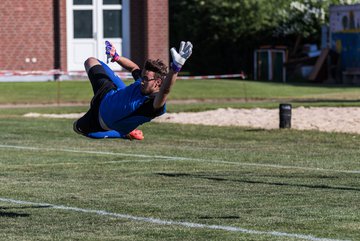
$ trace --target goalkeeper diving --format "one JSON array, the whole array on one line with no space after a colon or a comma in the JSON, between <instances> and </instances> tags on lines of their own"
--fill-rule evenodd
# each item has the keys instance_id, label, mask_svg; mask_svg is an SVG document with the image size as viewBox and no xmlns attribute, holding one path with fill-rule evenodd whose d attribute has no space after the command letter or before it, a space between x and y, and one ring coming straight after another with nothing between
<instances>
[{"instance_id":1,"label":"goalkeeper diving","mask_svg":"<svg viewBox=\"0 0 360 241\"><path fill-rule=\"evenodd\" d=\"M118 138L142 140L144 137L142 131L137 129L137 127L165 113L166 111L166 101L172 87L175 83L179 72L186 61L192 53L193 45L189 42L181 41L178 52L174 47L170 51L172 60L169 70L164 62L158 59L154 60L150 59L146 60L142 68L129 59L118 54L113 44L107 41L105 43L106 53L113 63L115 62L131 73L135 81L131 84L127 86L105 63L93 57L88 58L84 64L89 79L91 83L94 95L90 104L90 108L85 115L74 122L73 128L76 133L92 138Z\"/></svg>"}]
</instances>

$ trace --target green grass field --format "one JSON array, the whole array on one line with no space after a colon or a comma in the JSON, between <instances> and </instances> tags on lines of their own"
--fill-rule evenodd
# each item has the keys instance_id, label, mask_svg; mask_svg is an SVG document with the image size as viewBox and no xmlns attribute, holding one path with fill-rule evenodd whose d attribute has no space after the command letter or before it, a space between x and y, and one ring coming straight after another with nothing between
<instances>
[{"instance_id":1,"label":"green grass field","mask_svg":"<svg viewBox=\"0 0 360 241\"><path fill-rule=\"evenodd\" d=\"M246 108L259 107L272 108L277 107L280 101L291 101L295 107L298 106L360 106L360 86L345 86L310 84L288 84L269 82L243 81L237 80L179 80L173 88L169 100L175 102L169 105L169 111L197 111L227 107L240 108ZM9 104L60 104L69 103L87 105L92 96L90 83L87 81L65 81L61 82L42 82L24 83L20 82L12 83L0 83L1 94L0 97L0 105ZM189 102L184 106L183 100L196 100L196 102Z\"/></svg>"},{"instance_id":2,"label":"green grass field","mask_svg":"<svg viewBox=\"0 0 360 241\"><path fill-rule=\"evenodd\" d=\"M144 141L106 140L93 140L75 134L72 130L72 120L63 119L25 118L23 114L29 112L56 113L67 113L85 111L86 105L75 106L10 108L0 109L0 240L205 240L360 240L360 185L359 150L360 135L289 130L266 130L245 128L149 123L142 127L145 137ZM283 86L285 92L277 95L288 98L293 98L287 91L293 88L297 98L321 98L325 100L335 100L336 105L356 104L358 88L320 88L305 97L296 86ZM42 96L29 96L30 101L18 101L13 96L22 95L16 91L6 97L2 96L1 103L53 103ZM258 94L264 105L279 105L274 100L275 95ZM195 94L181 98L179 86L174 92L173 99L192 99L211 98ZM186 88L201 89L220 89L206 82L201 86L188 84ZM175 104L174 111L192 109L183 104ZM222 91L215 95L222 99L226 98L224 86ZM82 93L76 102L82 102L89 96ZM64 82L73 93L77 91L70 83ZM198 102L196 109L208 109ZM1 90L10 89L0 82ZM74 94L62 92L62 96L69 96ZM270 88L266 82L262 89Z\"/></svg>"}]
</instances>

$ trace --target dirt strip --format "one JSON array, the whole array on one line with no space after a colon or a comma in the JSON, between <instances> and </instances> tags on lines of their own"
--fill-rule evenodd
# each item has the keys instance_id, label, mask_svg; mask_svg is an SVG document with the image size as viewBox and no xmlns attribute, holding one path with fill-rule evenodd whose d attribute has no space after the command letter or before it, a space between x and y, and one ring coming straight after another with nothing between
<instances>
[{"instance_id":1,"label":"dirt strip","mask_svg":"<svg viewBox=\"0 0 360 241\"><path fill-rule=\"evenodd\" d=\"M236 126L257 128L266 129L279 129L279 109L265 109L261 108L247 109L241 109L223 108L220 109L202 112L167 113L153 120L159 123L170 123L193 124L220 126ZM314 130L330 132L356 133L360 135L360 107L343 107L339 108L331 107L312 107L308 108L300 107L292 109L292 117L291 121L293 129L304 130ZM81 117L83 113L59 115L55 114L49 114L27 113L26 117L66 118L75 119Z\"/></svg>"}]
</instances>

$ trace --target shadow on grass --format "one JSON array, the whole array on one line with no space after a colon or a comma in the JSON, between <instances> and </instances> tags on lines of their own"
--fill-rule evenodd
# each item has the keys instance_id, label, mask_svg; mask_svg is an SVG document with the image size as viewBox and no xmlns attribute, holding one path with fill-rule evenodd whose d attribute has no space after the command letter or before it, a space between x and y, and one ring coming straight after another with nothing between
<instances>
[{"instance_id":1,"label":"shadow on grass","mask_svg":"<svg viewBox=\"0 0 360 241\"><path fill-rule=\"evenodd\" d=\"M14 212L2 211L3 210L8 210L13 209L11 210L22 209L27 209L44 208L48 208L52 206L47 206L43 205L41 206L30 206L12 207L1 207L0 205L0 217L8 217L12 218L23 217L29 217L30 215L31 214L23 213Z\"/></svg>"},{"instance_id":2,"label":"shadow on grass","mask_svg":"<svg viewBox=\"0 0 360 241\"><path fill-rule=\"evenodd\" d=\"M255 128L253 129L245 129L246 132L265 132L268 130L259 128Z\"/></svg>"},{"instance_id":3,"label":"shadow on grass","mask_svg":"<svg viewBox=\"0 0 360 241\"><path fill-rule=\"evenodd\" d=\"M206 219L204 220L213 219L238 219L241 217L239 216L232 215L230 216L201 216L197 218L202 219Z\"/></svg>"},{"instance_id":4,"label":"shadow on grass","mask_svg":"<svg viewBox=\"0 0 360 241\"><path fill-rule=\"evenodd\" d=\"M332 190L351 191L360 191L360 188L352 187L331 186L327 185L322 185L324 184L318 185L301 184L299 183L297 184L281 182L270 182L262 181L244 180L246 179L238 180L230 179L218 177L213 177L202 175L191 174L183 173L155 173L158 175L168 177L173 177L196 178L209 180L214 181L221 181L242 183L253 184L269 185L274 186L285 186L298 187L302 187L314 189L328 189Z\"/></svg>"},{"instance_id":5,"label":"shadow on grass","mask_svg":"<svg viewBox=\"0 0 360 241\"><path fill-rule=\"evenodd\" d=\"M30 215L26 213L22 213L10 212L4 212L0 211L0 217L8 217L12 218L23 217L29 217Z\"/></svg>"},{"instance_id":6,"label":"shadow on grass","mask_svg":"<svg viewBox=\"0 0 360 241\"><path fill-rule=\"evenodd\" d=\"M360 102L360 100L358 99L347 100L343 99L294 99L289 101L290 103L290 101L294 103L325 103L329 102L336 103L356 103Z\"/></svg>"}]
</instances>

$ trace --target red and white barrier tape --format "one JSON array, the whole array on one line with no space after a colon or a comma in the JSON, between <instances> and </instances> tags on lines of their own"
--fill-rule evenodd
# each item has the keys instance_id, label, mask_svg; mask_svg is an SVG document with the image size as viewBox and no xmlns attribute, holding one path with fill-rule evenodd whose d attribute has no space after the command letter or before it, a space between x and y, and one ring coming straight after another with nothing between
<instances>
[{"instance_id":1,"label":"red and white barrier tape","mask_svg":"<svg viewBox=\"0 0 360 241\"><path fill-rule=\"evenodd\" d=\"M0 76L21 76L38 75L54 75L59 73L61 71L56 70L40 71L18 71L2 70L4 71L0 71Z\"/></svg>"},{"instance_id":2,"label":"red and white barrier tape","mask_svg":"<svg viewBox=\"0 0 360 241\"><path fill-rule=\"evenodd\" d=\"M5 70L1 71L0 69L0 77L21 76L26 76L57 75L81 76L87 76L86 72L84 71L75 71L65 72L58 70L53 69L55 70L41 71L9 71ZM245 79L246 77L244 73L239 73L241 74L232 74L216 75L212 75L190 76L178 76L178 79L184 79L182 80L193 79L215 79L232 78L236 78ZM132 78L132 77L131 73L123 72L116 72L117 75L121 78Z\"/></svg>"},{"instance_id":3,"label":"red and white barrier tape","mask_svg":"<svg viewBox=\"0 0 360 241\"><path fill-rule=\"evenodd\" d=\"M5 77L9 76L39 76L56 75L60 75L79 76L87 76L86 72L84 71L76 71L66 72L53 69L55 70L41 71L6 71L8 70L1 71L0 69L0 77L5 76ZM120 72L116 72L116 74L120 77L126 78L130 78L131 77L131 73Z\"/></svg>"},{"instance_id":4,"label":"red and white barrier tape","mask_svg":"<svg viewBox=\"0 0 360 241\"><path fill-rule=\"evenodd\" d=\"M232 78L239 78L244 79L247 77L242 73L238 74L232 74L216 75L212 75L194 76L178 76L178 79L186 79L215 79Z\"/></svg>"}]
</instances>

